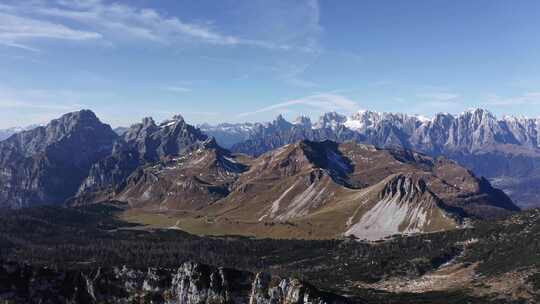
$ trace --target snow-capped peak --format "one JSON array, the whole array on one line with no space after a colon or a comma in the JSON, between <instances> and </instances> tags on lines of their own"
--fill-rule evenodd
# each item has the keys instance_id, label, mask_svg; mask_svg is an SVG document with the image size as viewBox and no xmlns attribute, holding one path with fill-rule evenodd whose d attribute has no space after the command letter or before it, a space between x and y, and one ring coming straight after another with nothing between
<instances>
[{"instance_id":1,"label":"snow-capped peak","mask_svg":"<svg viewBox=\"0 0 540 304\"><path fill-rule=\"evenodd\" d=\"M415 115L416 119L423 123L431 122L432 120L432 118L429 118L425 116L421 115Z\"/></svg>"},{"instance_id":2,"label":"snow-capped peak","mask_svg":"<svg viewBox=\"0 0 540 304\"><path fill-rule=\"evenodd\" d=\"M334 130L345 123L347 121L347 117L336 112L327 112L322 115L314 126L315 129L323 129L328 128Z\"/></svg>"},{"instance_id":3,"label":"snow-capped peak","mask_svg":"<svg viewBox=\"0 0 540 304\"><path fill-rule=\"evenodd\" d=\"M343 124L348 128L354 130L363 130L372 126L378 123L381 119L383 113L366 110L361 110L347 118L346 122Z\"/></svg>"}]
</instances>

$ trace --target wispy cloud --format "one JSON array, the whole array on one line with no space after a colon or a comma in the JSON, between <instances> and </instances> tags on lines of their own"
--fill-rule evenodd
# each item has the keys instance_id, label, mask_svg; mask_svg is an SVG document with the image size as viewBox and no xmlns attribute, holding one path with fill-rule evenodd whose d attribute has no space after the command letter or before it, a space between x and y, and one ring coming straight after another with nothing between
<instances>
[{"instance_id":1,"label":"wispy cloud","mask_svg":"<svg viewBox=\"0 0 540 304\"><path fill-rule=\"evenodd\" d=\"M192 38L209 43L220 44L238 44L242 42L232 36L224 35L217 32L204 25L185 22L175 17L166 17L154 10L146 8L141 9L128 5L119 3L107 4L98 0L88 2L74 1L61 1L59 6L51 7L40 7L35 9L34 12L41 15L67 19L92 27L96 28L103 32L107 37L118 36L127 36L131 38L149 40L162 43L167 43L179 38Z\"/></svg>"},{"instance_id":2,"label":"wispy cloud","mask_svg":"<svg viewBox=\"0 0 540 304\"><path fill-rule=\"evenodd\" d=\"M484 103L484 105L489 106L505 106L528 105L540 105L540 92L527 92L517 96L503 97L495 94L491 94Z\"/></svg>"},{"instance_id":3,"label":"wispy cloud","mask_svg":"<svg viewBox=\"0 0 540 304\"><path fill-rule=\"evenodd\" d=\"M242 117L278 110L283 111L287 110L291 107L299 105L306 106L325 111L341 111L352 112L357 111L360 107L356 102L342 95L330 94L318 94L296 99L294 99L279 103L268 106L254 111L241 113L237 116Z\"/></svg>"},{"instance_id":4,"label":"wispy cloud","mask_svg":"<svg viewBox=\"0 0 540 304\"><path fill-rule=\"evenodd\" d=\"M68 1L64 0L46 2L38 1L29 3L21 1L11 5L0 5L0 43L9 46L35 50L35 48L19 42L37 38L51 38L73 40L102 39L113 44L120 41L143 40L164 45L194 42L230 46L244 46L285 51L292 50L308 52L314 51L310 44L291 45L286 42L276 42L272 40L263 40L226 34L213 27L211 22L189 22L174 16L168 16L150 8L141 8L118 2L111 3L100 0L83 1L79 0ZM48 22L52 19L59 23Z\"/></svg>"},{"instance_id":5,"label":"wispy cloud","mask_svg":"<svg viewBox=\"0 0 540 304\"><path fill-rule=\"evenodd\" d=\"M100 39L102 37L99 33L88 31L84 31L76 30L61 24L38 20L26 17L22 17L0 12L0 44L11 47L19 48L31 51L37 51L37 49L26 44L29 40L36 39L53 39L79 41Z\"/></svg>"}]
</instances>

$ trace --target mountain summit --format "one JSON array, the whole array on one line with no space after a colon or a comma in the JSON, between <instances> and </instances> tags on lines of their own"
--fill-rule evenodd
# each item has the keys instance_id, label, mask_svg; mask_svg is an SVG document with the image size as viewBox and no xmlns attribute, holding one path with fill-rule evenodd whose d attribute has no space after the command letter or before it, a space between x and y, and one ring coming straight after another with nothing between
<instances>
[{"instance_id":1,"label":"mountain summit","mask_svg":"<svg viewBox=\"0 0 540 304\"><path fill-rule=\"evenodd\" d=\"M39 204L61 204L69 197L75 194L79 185L86 176L92 164L111 152L115 141L118 137L108 125L101 123L94 113L88 109L66 114L44 126L15 134L0 143L0 167L3 174L0 175L0 206L7 207L21 207Z\"/></svg>"}]
</instances>

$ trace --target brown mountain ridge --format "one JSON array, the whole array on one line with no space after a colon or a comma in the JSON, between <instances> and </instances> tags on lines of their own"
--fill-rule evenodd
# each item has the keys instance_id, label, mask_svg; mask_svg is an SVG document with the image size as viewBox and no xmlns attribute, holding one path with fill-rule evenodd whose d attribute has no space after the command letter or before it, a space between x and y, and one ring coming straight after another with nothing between
<instances>
[{"instance_id":1,"label":"brown mountain ridge","mask_svg":"<svg viewBox=\"0 0 540 304\"><path fill-rule=\"evenodd\" d=\"M350 142L339 144L331 141L315 142L304 140L266 153L255 159L242 155L234 155L216 145L213 141L196 147L182 156L139 170L130 176L125 188L111 199L126 201L132 208L125 213L128 219L161 225L169 225L192 232L204 234L239 234L266 237L331 238L351 235L360 238L379 239L396 234L419 233L453 229L463 226L469 218L490 218L519 210L503 192L494 188L484 179L476 177L468 170L445 158L434 158L406 150L378 149L373 146ZM166 218L162 223L156 217Z\"/></svg>"}]
</instances>

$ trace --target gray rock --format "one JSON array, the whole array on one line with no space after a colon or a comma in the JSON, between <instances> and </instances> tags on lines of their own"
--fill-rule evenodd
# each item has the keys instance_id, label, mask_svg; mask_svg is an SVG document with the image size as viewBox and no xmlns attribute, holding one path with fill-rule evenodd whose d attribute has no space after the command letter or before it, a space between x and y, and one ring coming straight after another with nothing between
<instances>
[{"instance_id":1,"label":"gray rock","mask_svg":"<svg viewBox=\"0 0 540 304\"><path fill-rule=\"evenodd\" d=\"M101 123L94 113L88 110L83 110L78 112L68 113L44 126L17 133L0 143L0 207L16 208L39 204L61 204L69 197L75 194L81 183L85 179L92 164L111 153L114 142L118 137L108 125Z\"/></svg>"},{"instance_id":2,"label":"gray rock","mask_svg":"<svg viewBox=\"0 0 540 304\"><path fill-rule=\"evenodd\" d=\"M314 287L296 279L272 277L265 273L254 273L210 266L191 262L186 262L176 269L149 268L145 270L133 269L128 267L114 268L100 268L88 271L68 270L59 270L43 267L34 267L12 263L4 263L0 265L0 301L19 303L143 303L184 304L307 304L327 304L350 303L346 298L333 294L321 292Z\"/></svg>"}]
</instances>

